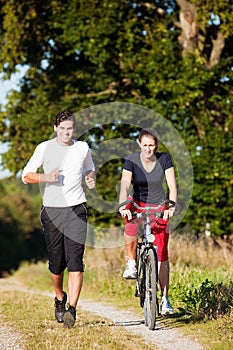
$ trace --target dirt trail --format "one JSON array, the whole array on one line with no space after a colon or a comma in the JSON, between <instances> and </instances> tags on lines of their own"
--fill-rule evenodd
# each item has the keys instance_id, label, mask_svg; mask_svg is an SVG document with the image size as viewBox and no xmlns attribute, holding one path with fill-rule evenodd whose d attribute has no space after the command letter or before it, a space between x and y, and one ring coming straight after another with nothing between
<instances>
[{"instance_id":1,"label":"dirt trail","mask_svg":"<svg viewBox=\"0 0 233 350\"><path fill-rule=\"evenodd\" d=\"M123 326L128 332L139 335L144 339L146 343L150 343L155 345L162 350L203 350L203 347L198 342L190 340L190 339L182 335L182 333L170 328L165 327L159 321L155 330L151 332L143 323L142 318L130 312L126 311L118 310L113 306L108 305L101 302L81 299L78 304L78 307L83 310L90 312L107 319L113 322L117 326ZM21 336L12 332L11 326L5 325L0 327L0 350L23 350L22 342ZM0 292L4 290L21 290L30 293L38 293L37 291L28 290L26 287L21 285L18 281L13 278L8 279L0 279ZM40 293L40 295L42 294L53 297L50 293Z\"/></svg>"},{"instance_id":2,"label":"dirt trail","mask_svg":"<svg viewBox=\"0 0 233 350\"><path fill-rule=\"evenodd\" d=\"M0 328L0 350L23 350L23 348L21 344L23 343L23 339L21 338L20 334L16 333L14 329L12 328L10 324L6 324L2 325L1 321ZM4 278L0 279L0 293L1 295L1 291L12 291L19 290L23 289L22 285L18 283L18 281L12 278ZM0 309L0 313L1 315L1 311Z\"/></svg>"},{"instance_id":3,"label":"dirt trail","mask_svg":"<svg viewBox=\"0 0 233 350\"><path fill-rule=\"evenodd\" d=\"M157 326L154 331L150 331L143 323L143 319L138 318L138 316L130 312L118 311L115 307L111 306L98 302L87 300L80 300L78 306L82 309L96 314L102 317L106 318L110 320L117 326L123 326L129 332L139 335L144 339L146 343L151 343L157 345L158 349L169 350L199 350L203 349L201 345L196 342L192 341L185 337L179 332L172 329L166 328L157 321Z\"/></svg>"}]
</instances>

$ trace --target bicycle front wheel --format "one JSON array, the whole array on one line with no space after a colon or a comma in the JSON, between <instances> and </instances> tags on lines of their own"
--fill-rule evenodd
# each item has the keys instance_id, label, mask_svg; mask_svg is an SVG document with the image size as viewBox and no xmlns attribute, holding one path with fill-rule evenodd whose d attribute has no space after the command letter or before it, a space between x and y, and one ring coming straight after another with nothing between
<instances>
[{"instance_id":1,"label":"bicycle front wheel","mask_svg":"<svg viewBox=\"0 0 233 350\"><path fill-rule=\"evenodd\" d=\"M136 289L135 296L140 298L140 305L143 309L144 306L145 294L145 271L144 256L144 252L142 252L142 244L140 243L138 243L136 251L136 260L137 272L137 276Z\"/></svg>"},{"instance_id":2,"label":"bicycle front wheel","mask_svg":"<svg viewBox=\"0 0 233 350\"><path fill-rule=\"evenodd\" d=\"M156 252L153 247L148 250L147 254L146 263L146 273L145 290L144 313L145 321L145 325L152 331L155 327L156 323L157 301L157 294L158 272L158 267L157 256Z\"/></svg>"}]
</instances>

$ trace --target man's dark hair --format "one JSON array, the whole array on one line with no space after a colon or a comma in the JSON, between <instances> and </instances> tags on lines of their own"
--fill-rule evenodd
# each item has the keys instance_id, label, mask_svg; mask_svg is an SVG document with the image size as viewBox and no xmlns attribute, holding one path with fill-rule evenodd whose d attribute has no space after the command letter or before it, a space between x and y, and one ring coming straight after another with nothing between
<instances>
[{"instance_id":1,"label":"man's dark hair","mask_svg":"<svg viewBox=\"0 0 233 350\"><path fill-rule=\"evenodd\" d=\"M67 111L62 111L58 113L55 118L54 125L56 126L60 125L60 123L64 121L69 120L73 121L75 127L75 118L73 114L71 112Z\"/></svg>"},{"instance_id":2,"label":"man's dark hair","mask_svg":"<svg viewBox=\"0 0 233 350\"><path fill-rule=\"evenodd\" d=\"M142 129L139 135L139 142L141 142L142 137L145 136L150 136L154 139L156 147L155 152L157 151L158 145L158 139L156 133L153 129L147 128L143 129Z\"/></svg>"}]
</instances>

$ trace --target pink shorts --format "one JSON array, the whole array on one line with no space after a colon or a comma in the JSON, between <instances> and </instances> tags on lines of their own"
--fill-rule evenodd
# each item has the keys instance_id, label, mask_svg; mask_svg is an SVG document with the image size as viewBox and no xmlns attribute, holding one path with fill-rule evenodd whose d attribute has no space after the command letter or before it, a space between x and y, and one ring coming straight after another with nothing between
<instances>
[{"instance_id":1,"label":"pink shorts","mask_svg":"<svg viewBox=\"0 0 233 350\"><path fill-rule=\"evenodd\" d=\"M161 218L155 218L152 211L151 218L151 223L152 233L154 234L155 238L153 245L156 245L158 248L157 252L158 254L158 261L162 262L168 260L168 252L169 230L169 221ZM130 221L125 217L125 233L129 236L137 236L139 232L139 228L142 222L142 218L137 218ZM131 204L127 204L125 209L129 209L132 212L139 211ZM143 207L148 206L153 206L153 204L148 204L134 200L138 205ZM164 211L165 207L158 209L154 212ZM128 198L131 199L133 198Z\"/></svg>"}]
</instances>

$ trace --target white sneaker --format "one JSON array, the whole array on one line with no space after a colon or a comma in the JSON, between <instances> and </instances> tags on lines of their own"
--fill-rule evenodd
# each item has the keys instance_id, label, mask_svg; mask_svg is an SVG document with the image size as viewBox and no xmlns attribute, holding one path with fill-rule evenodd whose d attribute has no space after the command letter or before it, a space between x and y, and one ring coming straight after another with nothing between
<instances>
[{"instance_id":1,"label":"white sneaker","mask_svg":"<svg viewBox=\"0 0 233 350\"><path fill-rule=\"evenodd\" d=\"M127 262L125 270L123 274L123 277L127 279L136 279L137 275L136 263L135 260L128 260L128 262Z\"/></svg>"},{"instance_id":2,"label":"white sneaker","mask_svg":"<svg viewBox=\"0 0 233 350\"><path fill-rule=\"evenodd\" d=\"M170 315L174 313L172 306L170 304L169 298L164 296L163 295L160 306L161 311L161 315L164 316L166 315Z\"/></svg>"}]
</instances>

